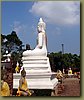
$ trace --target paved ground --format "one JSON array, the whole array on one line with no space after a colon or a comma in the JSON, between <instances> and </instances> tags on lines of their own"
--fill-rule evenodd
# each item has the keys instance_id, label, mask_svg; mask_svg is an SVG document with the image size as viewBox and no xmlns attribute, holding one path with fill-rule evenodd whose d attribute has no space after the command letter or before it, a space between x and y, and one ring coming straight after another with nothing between
<instances>
[{"instance_id":1,"label":"paved ground","mask_svg":"<svg viewBox=\"0 0 84 100\"><path fill-rule=\"evenodd\" d=\"M80 86L79 79L77 78L67 78L63 80L64 90L59 94L57 95L60 96L80 96Z\"/></svg>"}]
</instances>

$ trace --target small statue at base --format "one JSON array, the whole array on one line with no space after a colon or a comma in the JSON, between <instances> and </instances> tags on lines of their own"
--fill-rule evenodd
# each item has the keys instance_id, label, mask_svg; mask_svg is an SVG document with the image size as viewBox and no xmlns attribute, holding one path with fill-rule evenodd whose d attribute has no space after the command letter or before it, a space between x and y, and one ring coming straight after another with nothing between
<instances>
[{"instance_id":1,"label":"small statue at base","mask_svg":"<svg viewBox=\"0 0 84 100\"><path fill-rule=\"evenodd\" d=\"M19 73L20 71L19 62L18 64L18 61L15 69L16 73Z\"/></svg>"},{"instance_id":2,"label":"small statue at base","mask_svg":"<svg viewBox=\"0 0 84 100\"><path fill-rule=\"evenodd\" d=\"M21 79L19 81L19 87L17 93L16 97L17 96L31 96L32 94L28 88L26 78L25 79L26 75L26 72L23 67L23 70L21 72Z\"/></svg>"},{"instance_id":3,"label":"small statue at base","mask_svg":"<svg viewBox=\"0 0 84 100\"><path fill-rule=\"evenodd\" d=\"M9 86L7 82L5 82L6 76L4 74L3 79L2 81L1 79L1 96L10 96L10 90Z\"/></svg>"},{"instance_id":4,"label":"small statue at base","mask_svg":"<svg viewBox=\"0 0 84 100\"><path fill-rule=\"evenodd\" d=\"M72 71L71 68L69 68L68 73L68 75L72 75Z\"/></svg>"},{"instance_id":5,"label":"small statue at base","mask_svg":"<svg viewBox=\"0 0 84 100\"><path fill-rule=\"evenodd\" d=\"M62 82L63 74L62 73L59 69L57 72L57 76L56 77L61 84Z\"/></svg>"}]
</instances>

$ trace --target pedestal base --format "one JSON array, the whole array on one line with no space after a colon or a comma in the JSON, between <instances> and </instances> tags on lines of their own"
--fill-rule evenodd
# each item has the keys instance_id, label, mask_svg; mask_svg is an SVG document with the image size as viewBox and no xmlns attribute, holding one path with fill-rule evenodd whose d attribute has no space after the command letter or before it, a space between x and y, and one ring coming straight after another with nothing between
<instances>
[{"instance_id":1,"label":"pedestal base","mask_svg":"<svg viewBox=\"0 0 84 100\"><path fill-rule=\"evenodd\" d=\"M56 75L56 73L51 73L53 72L49 73L27 73L26 77L28 85L28 88L31 89L55 89L53 88L57 85L58 81L55 77ZM14 74L13 77L13 88L18 88L19 86L19 80L21 76L20 74Z\"/></svg>"}]
</instances>

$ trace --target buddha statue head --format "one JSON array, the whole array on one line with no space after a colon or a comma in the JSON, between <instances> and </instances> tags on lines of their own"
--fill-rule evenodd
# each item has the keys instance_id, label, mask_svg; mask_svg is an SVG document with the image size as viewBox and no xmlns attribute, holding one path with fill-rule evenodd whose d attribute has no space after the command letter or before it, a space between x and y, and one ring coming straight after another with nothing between
<instances>
[{"instance_id":1,"label":"buddha statue head","mask_svg":"<svg viewBox=\"0 0 84 100\"><path fill-rule=\"evenodd\" d=\"M26 76L26 72L23 66L23 70L21 72L21 76L24 77Z\"/></svg>"},{"instance_id":2,"label":"buddha statue head","mask_svg":"<svg viewBox=\"0 0 84 100\"><path fill-rule=\"evenodd\" d=\"M46 28L46 24L44 22L42 18L40 18L38 24L38 28L37 26L38 33L43 32L45 33Z\"/></svg>"}]
</instances>

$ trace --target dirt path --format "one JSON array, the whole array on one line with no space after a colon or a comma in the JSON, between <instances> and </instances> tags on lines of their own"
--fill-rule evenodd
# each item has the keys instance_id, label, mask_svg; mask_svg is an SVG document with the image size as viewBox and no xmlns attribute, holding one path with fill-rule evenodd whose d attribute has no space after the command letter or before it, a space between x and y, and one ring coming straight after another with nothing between
<instances>
[{"instance_id":1,"label":"dirt path","mask_svg":"<svg viewBox=\"0 0 84 100\"><path fill-rule=\"evenodd\" d=\"M67 78L63 80L64 90L63 89L62 93L58 94L58 96L80 96L80 86L79 79L75 78Z\"/></svg>"}]
</instances>

